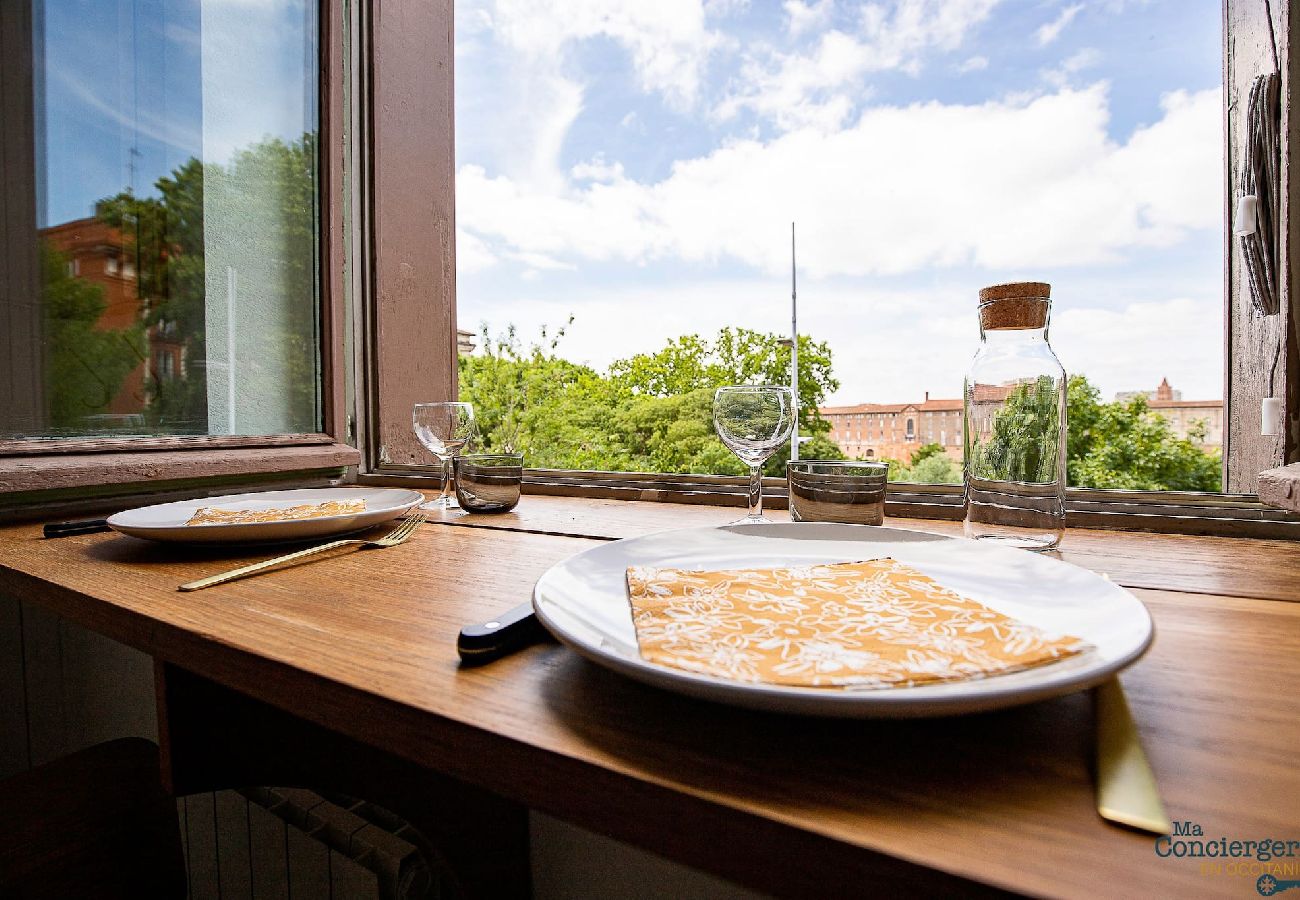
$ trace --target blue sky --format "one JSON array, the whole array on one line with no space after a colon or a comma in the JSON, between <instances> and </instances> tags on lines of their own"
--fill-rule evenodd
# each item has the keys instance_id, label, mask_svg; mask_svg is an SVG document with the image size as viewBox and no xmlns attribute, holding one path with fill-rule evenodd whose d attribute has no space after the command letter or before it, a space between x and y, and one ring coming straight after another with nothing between
<instances>
[{"instance_id":1,"label":"blue sky","mask_svg":"<svg viewBox=\"0 0 1300 900\"><path fill-rule=\"evenodd\" d=\"M41 223L46 226L91 215L95 201L133 186L137 195L156 195L155 182L192 157L225 163L234 151L270 135L296 140L315 124L314 98L304 86L304 66L314 49L314 8L299 0L38 0L38 41L43 52L44 131Z\"/></svg>"},{"instance_id":2,"label":"blue sky","mask_svg":"<svg viewBox=\"0 0 1300 900\"><path fill-rule=\"evenodd\" d=\"M801 331L831 343L843 403L955 396L978 337L973 307L979 286L1024 277L1054 283L1053 342L1069 371L1085 373L1106 392L1153 387L1165 376L1188 397L1220 397L1222 386L1222 258L1221 11L1217 0L913 0L870 3L718 0L575 0L559 5L510 0L456 0L459 312L462 328L518 326L525 335L576 316L560 352L598 367L686 332L709 334L728 324L775 331L788 329L788 223L799 222Z\"/></svg>"}]
</instances>

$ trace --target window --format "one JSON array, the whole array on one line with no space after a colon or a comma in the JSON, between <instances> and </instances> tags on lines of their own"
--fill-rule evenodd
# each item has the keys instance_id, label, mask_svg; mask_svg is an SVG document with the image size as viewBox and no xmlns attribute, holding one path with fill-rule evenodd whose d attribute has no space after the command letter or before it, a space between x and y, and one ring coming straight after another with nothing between
<instances>
[{"instance_id":1,"label":"window","mask_svg":"<svg viewBox=\"0 0 1300 900\"><path fill-rule=\"evenodd\" d=\"M0 269L0 317L10 350L0 364L0 474L4 492L40 489L46 457L80 479L102 484L134 477L117 466L138 446L193 451L187 458L152 456L160 472L190 479L217 466L222 472L331 471L358 457L339 443L342 393L333 389L342 342L325 273L322 222L342 213L322 186L322 176L336 171L334 153L321 154L323 72L332 79L341 68L322 61L317 4L286 0L237 5L221 0L121 0L73 5L42 0L14 0L0 19L0 82L6 110L0 158L7 203L0 249L13 264ZM284 446L277 455L230 448Z\"/></svg>"},{"instance_id":2,"label":"window","mask_svg":"<svg viewBox=\"0 0 1300 900\"><path fill-rule=\"evenodd\" d=\"M0 439L75 437L87 433L84 424L105 413L142 416L150 434L253 435L319 431L316 268L317 180L316 24L313 5L283 2L243 7L220 2L168 0L143 7L127 0L80 6L36 1L32 82L44 86L31 96L36 164L28 230L7 237L14 248L43 261L19 288L38 300L25 310L41 339L24 365L43 368L28 379L42 390L20 409L6 409ZM153 382L147 369L151 325L163 315L178 323L188 365L175 381ZM108 266L82 266L82 260L104 256L104 247L112 253Z\"/></svg>"},{"instance_id":3,"label":"window","mask_svg":"<svg viewBox=\"0 0 1300 900\"><path fill-rule=\"evenodd\" d=\"M861 123L923 107L959 118L979 109L1007 116L1077 104L1095 114L1066 124L1094 129L1104 153L1158 144L1178 151L1216 146L1203 110L1217 85L1218 8L1207 1L1088 6L1055 29L1050 8L996 4L970 15L951 36L901 35L908 20L888 1L868 20L845 1L800 19L796 5L709 4L684 17L646 4L613 5L597 19L576 13L555 28L533 28L546 10L457 2L457 102L450 103L451 21L442 4L403 5L401 16L376 16L368 4L327 4L325 21L314 21L314 4L270 0L258 9L313 20L277 33L285 71L279 112L314 109L319 149L312 174L309 290L284 292L285 307L308 312L313 354L295 356L294 383L312 387L301 434L267 434L277 442L330 445L337 461L354 412L365 476L389 477L430 461L409 432L410 404L457 392L480 404L481 421L493 441L521 435L531 465L684 473L726 472L733 461L711 439L706 386L718 375L784 380L789 352L778 345L788 320L788 219L799 221L801 359L816 366L824 348L839 394L821 372L802 372L801 384L824 386L818 401L846 404L836 441L875 434L840 452L909 461L901 412L935 386L926 371L959 377L974 338L973 292L1000 276L990 237L1032 220L1034 237L1058 233L1050 216L1012 216L1024 198L1055 196L1012 181L997 188L1013 205L983 204L979 228L865 234L889 217L873 214L851 228L822 227L801 202L843 206L862 185L775 178L747 191L744 153L770 163L794 145L851 140ZM1141 239L1031 275L1071 284L1076 301L1137 296L1151 284L1206 289L1223 223L1202 219L1205 179L1182 178L1173 164L1157 169L1183 188L1184 207L1148 199L1139 215L1116 218ZM220 416L220 309L206 316L214 297L245 296L247 276L213 269L205 242L203 334L147 284L156 276L127 233L118 266L148 318L140 358L171 340L173 382L202 385L213 398L204 415L168 420L142 402L141 426L103 448L189 429L179 446L257 446L254 424ZM17 161L31 172L28 235L35 234L57 171L35 152L54 124L58 91L44 83L54 31L43 0L21 0L39 26L23 52L0 58L0 85L43 104L3 132L6 185ZM11 353L0 386L14 401L0 405L0 436L45 439L77 434L47 422L44 363ZM129 122L116 146L117 191L142 204L157 183L147 156L153 126L217 111L145 103L155 119L138 127L117 92L108 107ZM39 271L31 239L28 264L6 272L2 313L14 346L38 345L39 299ZM1269 379L1232 377L1234 415L1221 417L1237 485L1245 485L1285 442L1243 452L1242 423ZM811 60L832 30L871 63L783 96L783 67ZM122 33L101 28L109 52L141 60L148 75L165 40L195 38L179 28ZM1168 334L1141 353L1124 344L1096 357L1109 367L1207 341L1215 359L1214 321L1177 317L1179 329L1208 321L1205 335ZM511 324L520 361L513 394L479 399L485 358L516 362L501 346ZM1272 326L1250 324L1231 270L1233 359L1260 352ZM1244 49L1227 59L1233 111L1261 62ZM1116 280L1143 254L1166 269L1126 292ZM1067 348L1066 297L1059 293L1054 339L1072 371L1084 345ZM930 274L924 315L907 315L917 265ZM1143 52L1144 73L1110 63L1134 59L1131 35L1159 35ZM188 75L171 65L141 96L156 98ZM845 271L844 242L872 248L859 271ZM968 241L952 255L925 255L925 240ZM180 18L219 0L153 5ZM926 376L904 392L887 384L909 370ZM1092 333L1137 339L1096 316ZM836 452L825 430L803 455ZM192 89L222 72L219 59L188 82ZM1194 266L1177 265L1192 238L1199 242ZM909 270L876 272L878 252ZM12 439L0 442L0 454L34 452ZM530 84L530 98L493 88L493 77L507 88ZM73 258L64 270L69 281L89 277ZM110 79L135 83L132 66L118 66ZM194 130L173 129L172 144L195 141ZM241 386L237 314L234 388ZM198 44L217 37L216 25L199 29ZM1179 140L1175 124L1208 139ZM16 247L11 216L0 240ZM953 410L948 435L960 434L960 413ZM693 333L706 345L701 352L681 340ZM923 243L888 247L900 234ZM947 142L914 143L941 154ZM451 136L462 141L459 173ZM825 172L860 171L860 161ZM1183 153L1177 165L1206 165Z\"/></svg>"}]
</instances>

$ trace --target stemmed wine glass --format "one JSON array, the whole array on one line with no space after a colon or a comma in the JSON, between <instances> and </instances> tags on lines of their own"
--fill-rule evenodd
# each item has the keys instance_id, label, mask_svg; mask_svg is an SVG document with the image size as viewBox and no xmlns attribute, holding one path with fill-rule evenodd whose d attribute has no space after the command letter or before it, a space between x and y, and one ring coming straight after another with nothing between
<instances>
[{"instance_id":1,"label":"stemmed wine glass","mask_svg":"<svg viewBox=\"0 0 1300 900\"><path fill-rule=\"evenodd\" d=\"M421 510L446 510L459 508L453 489L454 472L451 462L460 450L476 436L476 429L472 404L465 402L434 402L415 404L412 418L414 430L421 444L438 458L442 464L440 496L420 506Z\"/></svg>"},{"instance_id":2,"label":"stemmed wine glass","mask_svg":"<svg viewBox=\"0 0 1300 900\"><path fill-rule=\"evenodd\" d=\"M748 496L749 515L733 524L771 523L762 514L762 465L790 436L794 421L795 411L792 391L786 387L771 385L722 386L714 394L714 424L720 438L726 446L751 468Z\"/></svg>"}]
</instances>

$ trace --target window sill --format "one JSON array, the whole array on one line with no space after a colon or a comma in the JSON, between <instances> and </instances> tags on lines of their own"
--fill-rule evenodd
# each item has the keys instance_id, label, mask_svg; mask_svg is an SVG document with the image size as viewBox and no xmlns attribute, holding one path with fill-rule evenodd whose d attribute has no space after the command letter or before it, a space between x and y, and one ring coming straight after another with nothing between
<instances>
[{"instance_id":1,"label":"window sill","mask_svg":"<svg viewBox=\"0 0 1300 900\"><path fill-rule=\"evenodd\" d=\"M1278 539L1300 539L1300 514L1265 505L1255 495L1182 492L1138 492L1071 488L1067 494L1068 527ZM568 470L526 469L524 493L561 496L714 505L744 506L748 480L743 477L731 476L605 472ZM912 518L958 520L962 518L962 485L890 482L886 499L886 515ZM359 475L358 483L438 489L439 477L435 467L389 466L382 472ZM787 493L784 478L763 478L764 504L775 509L787 508Z\"/></svg>"},{"instance_id":2,"label":"window sill","mask_svg":"<svg viewBox=\"0 0 1300 900\"><path fill-rule=\"evenodd\" d=\"M222 447L182 450L162 449L127 452L68 453L0 458L0 513L11 514L17 510L39 504L45 512L127 494L191 492L217 484L229 486L234 484L336 479L342 477L347 467L359 464L360 456L355 448L342 444L331 443L302 446L250 447Z\"/></svg>"}]
</instances>

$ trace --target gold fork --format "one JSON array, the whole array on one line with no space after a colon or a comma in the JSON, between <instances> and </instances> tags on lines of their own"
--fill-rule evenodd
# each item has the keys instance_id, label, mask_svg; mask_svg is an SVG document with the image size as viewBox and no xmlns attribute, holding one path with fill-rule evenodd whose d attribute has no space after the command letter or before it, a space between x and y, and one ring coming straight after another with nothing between
<instances>
[{"instance_id":1,"label":"gold fork","mask_svg":"<svg viewBox=\"0 0 1300 900\"><path fill-rule=\"evenodd\" d=\"M421 513L414 511L405 516L397 527L385 536L373 540L355 539L339 540L270 559L180 585L178 591L192 591L243 578L286 563L299 560L341 547L355 545L360 549L387 548L399 545L408 540L417 528L425 519Z\"/></svg>"}]
</instances>

